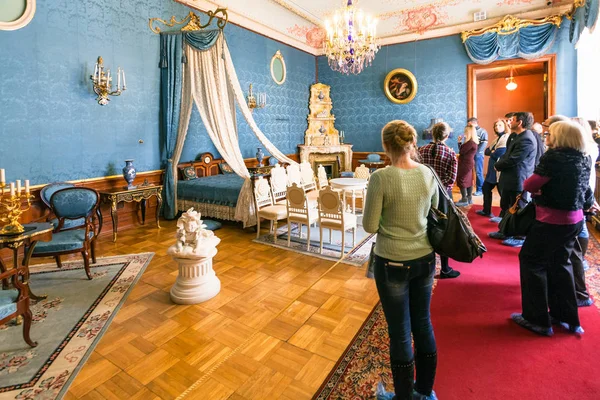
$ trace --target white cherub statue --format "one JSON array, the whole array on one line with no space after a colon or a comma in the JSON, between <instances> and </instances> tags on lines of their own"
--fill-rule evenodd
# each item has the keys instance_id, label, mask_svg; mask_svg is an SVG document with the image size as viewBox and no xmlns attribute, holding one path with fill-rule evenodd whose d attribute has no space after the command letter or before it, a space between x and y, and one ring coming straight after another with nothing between
<instances>
[{"instance_id":1,"label":"white cherub statue","mask_svg":"<svg viewBox=\"0 0 600 400\"><path fill-rule=\"evenodd\" d=\"M191 208L189 210L182 214L177 223L177 230L176 234L177 242L175 246L174 253L187 254L197 254L202 252L201 247L202 244L207 244L206 241L211 239L215 236L212 231L206 229L206 226L202 222L200 213Z\"/></svg>"}]
</instances>

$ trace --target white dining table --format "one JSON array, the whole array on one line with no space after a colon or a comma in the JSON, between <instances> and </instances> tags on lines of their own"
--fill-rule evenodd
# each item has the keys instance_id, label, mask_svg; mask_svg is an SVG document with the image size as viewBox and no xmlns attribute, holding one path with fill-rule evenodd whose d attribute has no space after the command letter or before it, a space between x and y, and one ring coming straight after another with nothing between
<instances>
[{"instance_id":1,"label":"white dining table","mask_svg":"<svg viewBox=\"0 0 600 400\"><path fill-rule=\"evenodd\" d=\"M333 189L341 190L343 193L342 200L344 205L344 209L346 209L346 195L347 193L351 194L352 200L352 213L356 214L356 193L360 192L364 193L366 189L368 181L367 179L351 178L335 178L328 181ZM364 206L365 197L363 194L363 208Z\"/></svg>"}]
</instances>

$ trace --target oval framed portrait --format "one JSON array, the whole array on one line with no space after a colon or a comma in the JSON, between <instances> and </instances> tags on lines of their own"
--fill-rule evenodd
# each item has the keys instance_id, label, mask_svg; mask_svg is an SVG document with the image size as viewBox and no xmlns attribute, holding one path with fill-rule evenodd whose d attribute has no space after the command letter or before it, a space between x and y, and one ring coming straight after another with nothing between
<instances>
[{"instance_id":1,"label":"oval framed portrait","mask_svg":"<svg viewBox=\"0 0 600 400\"><path fill-rule=\"evenodd\" d=\"M387 75L384 82L384 91L389 100L397 104L406 104L413 100L416 95L418 89L418 85L415 76L409 71L405 69L395 69L390 72Z\"/></svg>"}]
</instances>

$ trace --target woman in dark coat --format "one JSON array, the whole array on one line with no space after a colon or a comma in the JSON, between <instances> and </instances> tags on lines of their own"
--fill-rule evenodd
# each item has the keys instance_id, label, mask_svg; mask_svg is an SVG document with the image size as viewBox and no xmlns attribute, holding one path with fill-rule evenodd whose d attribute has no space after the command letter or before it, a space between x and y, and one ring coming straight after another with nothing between
<instances>
[{"instance_id":1,"label":"woman in dark coat","mask_svg":"<svg viewBox=\"0 0 600 400\"><path fill-rule=\"evenodd\" d=\"M471 126L466 126L464 133L464 143L462 143L463 136L459 136L458 140L459 148L459 158L456 184L460 189L461 195L461 199L455 203L458 206L466 206L472 203L473 170L474 166L474 159L477 149L479 141L475 128Z\"/></svg>"},{"instance_id":2,"label":"woman in dark coat","mask_svg":"<svg viewBox=\"0 0 600 400\"><path fill-rule=\"evenodd\" d=\"M542 157L533 174L523 184L523 188L534 195L536 211L536 219L531 226L519 255L522 302L522 312L511 315L513 321L525 328L542 335L549 336L553 334L552 324L557 324L580 336L584 332L579 320L572 264L570 259L577 237L585 223L583 211L593 206L593 194L589 184L590 164L585 153L586 147L585 135L581 126L569 121L561 121L551 125L549 130L550 148Z\"/></svg>"}]
</instances>

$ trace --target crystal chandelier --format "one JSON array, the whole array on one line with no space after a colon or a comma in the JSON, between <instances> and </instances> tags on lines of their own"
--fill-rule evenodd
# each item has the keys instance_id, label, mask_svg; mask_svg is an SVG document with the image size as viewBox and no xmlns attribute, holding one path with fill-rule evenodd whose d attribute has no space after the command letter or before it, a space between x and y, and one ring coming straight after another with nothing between
<instances>
[{"instance_id":1,"label":"crystal chandelier","mask_svg":"<svg viewBox=\"0 0 600 400\"><path fill-rule=\"evenodd\" d=\"M359 74L364 68L372 63L380 46L376 43L376 27L378 20L364 15L363 11L356 8L357 0L348 0L345 7L335 12L332 23L329 20L325 21L327 36L324 42L324 53L332 70L345 74Z\"/></svg>"}]
</instances>

